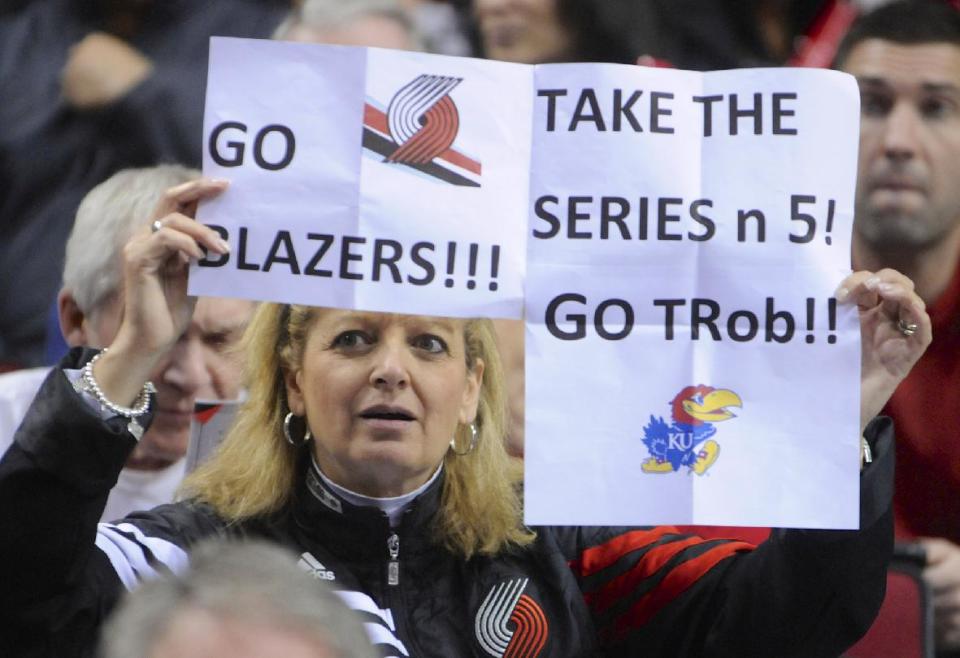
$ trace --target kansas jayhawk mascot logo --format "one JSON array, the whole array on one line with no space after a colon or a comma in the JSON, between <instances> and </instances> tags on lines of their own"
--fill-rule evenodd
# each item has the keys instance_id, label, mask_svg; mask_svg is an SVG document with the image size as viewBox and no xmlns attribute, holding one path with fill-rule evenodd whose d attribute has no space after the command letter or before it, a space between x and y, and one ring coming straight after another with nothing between
<instances>
[{"instance_id":1,"label":"kansas jayhawk mascot logo","mask_svg":"<svg viewBox=\"0 0 960 658\"><path fill-rule=\"evenodd\" d=\"M493 658L537 658L546 643L548 634L548 625L543 610L531 597L524 593L528 582L528 578L516 578L500 583L492 588L481 605L475 620L475 630L477 639L481 647Z\"/></svg>"},{"instance_id":2,"label":"kansas jayhawk mascot logo","mask_svg":"<svg viewBox=\"0 0 960 658\"><path fill-rule=\"evenodd\" d=\"M650 416L650 422L644 428L643 440L651 456L642 463L642 471L648 473L669 473L679 470L682 465L698 475L703 475L718 458L720 446L712 438L717 430L714 424L735 417L728 407L742 407L742 401L734 391L699 385L685 387L671 402L673 424L669 424L661 417Z\"/></svg>"}]
</instances>

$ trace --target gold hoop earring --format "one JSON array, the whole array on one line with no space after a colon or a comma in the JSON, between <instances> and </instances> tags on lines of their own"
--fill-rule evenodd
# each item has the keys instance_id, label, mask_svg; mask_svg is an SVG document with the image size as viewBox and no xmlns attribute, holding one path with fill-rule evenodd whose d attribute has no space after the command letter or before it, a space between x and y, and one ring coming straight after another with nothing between
<instances>
[{"instance_id":1,"label":"gold hoop earring","mask_svg":"<svg viewBox=\"0 0 960 658\"><path fill-rule=\"evenodd\" d=\"M450 449L458 456L465 456L471 453L476 447L479 438L479 434L475 423L470 423L468 427L469 427L471 434L471 440L468 449L464 451L457 450L455 443L455 438L451 439L450 444Z\"/></svg>"},{"instance_id":2,"label":"gold hoop earring","mask_svg":"<svg viewBox=\"0 0 960 658\"><path fill-rule=\"evenodd\" d=\"M305 429L303 438L298 441L293 438L291 424L294 419L298 419L302 418L290 412L287 413L283 421L282 430L285 438L288 443L294 447L300 447L304 445L312 439L312 435L306 423L305 416L303 419Z\"/></svg>"}]
</instances>

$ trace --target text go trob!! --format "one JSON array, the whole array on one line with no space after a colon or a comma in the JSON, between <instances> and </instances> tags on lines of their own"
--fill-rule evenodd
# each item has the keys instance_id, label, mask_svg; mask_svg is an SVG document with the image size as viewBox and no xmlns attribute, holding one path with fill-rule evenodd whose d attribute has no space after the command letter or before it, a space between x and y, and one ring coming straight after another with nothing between
<instances>
[{"instance_id":1,"label":"text go trob!!","mask_svg":"<svg viewBox=\"0 0 960 658\"><path fill-rule=\"evenodd\" d=\"M675 341L681 334L677 327L689 327L688 338L694 341L705 340L742 342L759 341L782 344L788 343L801 336L808 345L817 342L816 323L818 308L825 310L827 322L827 343L836 344L837 311L835 298L828 298L824 304L811 297L806 297L803 312L798 313L779 308L774 297L766 297L758 309L725 309L718 300L706 298L670 298L654 299L649 302L659 312L664 331L664 340ZM626 339L633 331L638 313L634 305L622 298L610 298L592 303L585 295L569 292L556 295L547 305L544 316L544 323L550 333L559 340L572 341L586 339L591 332L603 340L616 341Z\"/></svg>"}]
</instances>

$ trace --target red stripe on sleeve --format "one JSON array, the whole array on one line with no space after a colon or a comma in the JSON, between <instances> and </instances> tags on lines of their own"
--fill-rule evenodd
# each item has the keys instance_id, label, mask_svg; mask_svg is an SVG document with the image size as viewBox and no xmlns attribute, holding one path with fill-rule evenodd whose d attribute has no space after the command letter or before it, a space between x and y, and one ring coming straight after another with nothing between
<instances>
[{"instance_id":1,"label":"red stripe on sleeve","mask_svg":"<svg viewBox=\"0 0 960 658\"><path fill-rule=\"evenodd\" d=\"M702 543L703 540L697 537L688 537L683 539L652 548L643 557L633 568L611 580L595 593L585 593L584 598L590 608L597 614L601 614L635 590L641 583L661 570L668 561L686 548Z\"/></svg>"},{"instance_id":2,"label":"red stripe on sleeve","mask_svg":"<svg viewBox=\"0 0 960 658\"><path fill-rule=\"evenodd\" d=\"M570 569L582 577L587 577L613 564L625 554L652 544L665 535L677 532L674 528L667 526L662 526L648 530L635 530L616 537L605 543L584 550L578 558L569 562Z\"/></svg>"},{"instance_id":3,"label":"red stripe on sleeve","mask_svg":"<svg viewBox=\"0 0 960 658\"><path fill-rule=\"evenodd\" d=\"M700 556L683 563L671 571L660 583L658 587L635 603L629 610L615 621L612 628L603 629L600 634L606 641L622 639L629 631L643 626L657 613L697 582L700 578L720 562L738 552L753 550L753 546L743 542L732 542L719 545Z\"/></svg>"}]
</instances>

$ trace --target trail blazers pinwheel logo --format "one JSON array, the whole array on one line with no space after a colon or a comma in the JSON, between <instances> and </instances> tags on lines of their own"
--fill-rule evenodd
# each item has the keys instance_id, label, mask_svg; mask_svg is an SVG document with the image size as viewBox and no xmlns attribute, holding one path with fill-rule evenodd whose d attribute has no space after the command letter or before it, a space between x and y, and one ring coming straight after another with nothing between
<instances>
[{"instance_id":1,"label":"trail blazers pinwheel logo","mask_svg":"<svg viewBox=\"0 0 960 658\"><path fill-rule=\"evenodd\" d=\"M704 474L718 458L720 446L712 437L717 433L715 423L736 417L729 407L742 407L742 401L735 392L703 385L684 387L670 403L672 424L668 424L662 417L650 416L650 421L644 428L643 440L651 456L644 461L641 468L644 473L672 473L684 466L688 468L688 473Z\"/></svg>"},{"instance_id":2,"label":"trail blazers pinwheel logo","mask_svg":"<svg viewBox=\"0 0 960 658\"><path fill-rule=\"evenodd\" d=\"M526 578L516 578L501 583L492 588L481 605L476 617L475 626L477 640L483 649L491 656L498 658L536 658L544 647L548 634L548 626L543 610L532 598L523 593L529 580Z\"/></svg>"},{"instance_id":3,"label":"trail blazers pinwheel logo","mask_svg":"<svg viewBox=\"0 0 960 658\"><path fill-rule=\"evenodd\" d=\"M364 148L383 157L384 162L404 165L434 178L454 185L480 187L481 163L452 147L460 129L459 111L450 94L464 79L456 77L422 74L398 90L389 103L386 112L376 107L376 102L368 99L364 109L364 127L362 144Z\"/></svg>"}]
</instances>

